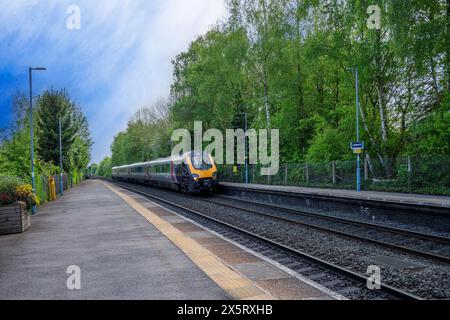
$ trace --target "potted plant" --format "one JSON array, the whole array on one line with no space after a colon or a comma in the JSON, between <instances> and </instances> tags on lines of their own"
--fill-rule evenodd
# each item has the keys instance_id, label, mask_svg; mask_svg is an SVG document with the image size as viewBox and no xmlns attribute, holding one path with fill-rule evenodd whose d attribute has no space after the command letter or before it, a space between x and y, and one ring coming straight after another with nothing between
<instances>
[{"instance_id":1,"label":"potted plant","mask_svg":"<svg viewBox=\"0 0 450 320\"><path fill-rule=\"evenodd\" d=\"M0 178L0 234L7 234L25 232L30 226L30 213L29 209L34 205L39 205L39 198L33 194L31 185L24 183L21 179L14 177L4 176Z\"/></svg>"}]
</instances>

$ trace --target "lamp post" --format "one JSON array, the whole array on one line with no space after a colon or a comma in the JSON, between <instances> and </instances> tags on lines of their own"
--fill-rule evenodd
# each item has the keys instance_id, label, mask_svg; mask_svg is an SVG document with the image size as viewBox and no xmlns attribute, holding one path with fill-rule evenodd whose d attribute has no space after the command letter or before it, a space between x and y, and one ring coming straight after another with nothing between
<instances>
[{"instance_id":1,"label":"lamp post","mask_svg":"<svg viewBox=\"0 0 450 320\"><path fill-rule=\"evenodd\" d=\"M32 91L32 71L44 71L47 69L45 68L40 67L32 68L34 67L29 67L29 87L30 99L29 103L30 103L29 109L30 117L30 140L31 162L31 171L32 189L34 194L36 194L35 181L34 160L34 140L33 119L33 112ZM36 214L36 206L32 206L32 214Z\"/></svg>"},{"instance_id":2,"label":"lamp post","mask_svg":"<svg viewBox=\"0 0 450 320\"><path fill-rule=\"evenodd\" d=\"M360 139L359 124L359 83L358 72L358 68L357 66L353 68L347 68L347 71L351 71L355 73L356 91L356 139L358 143ZM357 165L356 172L357 192L361 192L361 186L360 165L360 154L361 153L357 152Z\"/></svg>"},{"instance_id":3,"label":"lamp post","mask_svg":"<svg viewBox=\"0 0 450 320\"><path fill-rule=\"evenodd\" d=\"M59 138L60 164L60 195L63 195L63 170L62 151L62 132L61 117L59 117Z\"/></svg>"},{"instance_id":4,"label":"lamp post","mask_svg":"<svg viewBox=\"0 0 450 320\"><path fill-rule=\"evenodd\" d=\"M239 113L239 115L243 115L244 117L244 129L245 127L244 137L245 163L245 183L247 184L249 183L248 168L247 146L247 139L248 121L248 117L247 113Z\"/></svg>"}]
</instances>

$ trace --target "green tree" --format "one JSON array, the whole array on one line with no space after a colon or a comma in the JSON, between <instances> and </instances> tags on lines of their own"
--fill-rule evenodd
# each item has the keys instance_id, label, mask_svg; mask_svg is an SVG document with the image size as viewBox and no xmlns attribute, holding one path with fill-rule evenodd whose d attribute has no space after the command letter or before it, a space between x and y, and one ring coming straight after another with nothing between
<instances>
[{"instance_id":1,"label":"green tree","mask_svg":"<svg viewBox=\"0 0 450 320\"><path fill-rule=\"evenodd\" d=\"M111 169L112 167L111 162L111 158L109 157L105 157L100 163L98 166L96 173L96 175L104 177L111 177Z\"/></svg>"},{"instance_id":2,"label":"green tree","mask_svg":"<svg viewBox=\"0 0 450 320\"><path fill-rule=\"evenodd\" d=\"M68 94L65 90L55 90L51 89L43 93L38 100L36 105L37 113L37 124L36 128L37 144L37 151L42 159L55 165L59 164L59 119L61 119L62 137L63 169L68 172L75 170L84 168L89 161L90 152L90 148L92 144L86 118L81 111L70 98Z\"/></svg>"},{"instance_id":3,"label":"green tree","mask_svg":"<svg viewBox=\"0 0 450 320\"><path fill-rule=\"evenodd\" d=\"M450 129L448 122L450 79L450 0L380 0L375 3L357 0L228 0L229 20L215 26L192 42L187 50L178 54L173 61L174 71L167 114L155 122L149 121L143 113L137 114L130 120L127 130L117 135L111 147L113 165L145 160L167 154L171 129L178 128L192 129L194 120L203 120L204 130L213 127L222 130L242 125L241 112L248 113L250 126L254 128L280 128L281 162L325 161L354 159L348 143L355 139L355 77L346 68L357 66L359 71L360 116L361 138L365 143L365 156L371 164L379 163L385 177L395 178L395 169L399 167L392 159L406 155L435 154L448 154ZM368 8L373 3L381 8L381 29L372 29L367 26Z\"/></svg>"},{"instance_id":4,"label":"green tree","mask_svg":"<svg viewBox=\"0 0 450 320\"><path fill-rule=\"evenodd\" d=\"M160 100L150 108L142 108L135 112L129 121L126 131L118 133L115 137L111 147L112 154L111 161L113 166L151 160L160 157L165 157L171 154L171 148L170 139L172 126L167 113L167 104L164 100Z\"/></svg>"},{"instance_id":5,"label":"green tree","mask_svg":"<svg viewBox=\"0 0 450 320\"><path fill-rule=\"evenodd\" d=\"M99 167L98 164L94 163L90 165L89 165L86 170L86 174L89 176L98 174L97 173L98 167Z\"/></svg>"}]
</instances>

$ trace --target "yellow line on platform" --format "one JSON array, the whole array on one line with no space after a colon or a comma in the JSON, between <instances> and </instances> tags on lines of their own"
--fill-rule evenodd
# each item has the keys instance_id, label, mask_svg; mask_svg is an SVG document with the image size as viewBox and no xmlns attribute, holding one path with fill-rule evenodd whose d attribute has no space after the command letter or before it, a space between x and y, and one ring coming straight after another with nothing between
<instances>
[{"instance_id":1,"label":"yellow line on platform","mask_svg":"<svg viewBox=\"0 0 450 320\"><path fill-rule=\"evenodd\" d=\"M235 299L266 300L276 299L268 294L249 280L231 268L211 252L170 224L129 196L125 194L109 184L104 183L110 190L116 194L151 223L186 255L195 264L230 296Z\"/></svg>"}]
</instances>

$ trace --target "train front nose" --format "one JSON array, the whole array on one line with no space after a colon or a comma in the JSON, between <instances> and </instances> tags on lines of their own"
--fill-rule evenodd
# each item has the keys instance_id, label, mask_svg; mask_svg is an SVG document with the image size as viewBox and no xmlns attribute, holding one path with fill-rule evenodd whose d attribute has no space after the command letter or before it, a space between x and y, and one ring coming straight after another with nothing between
<instances>
[{"instance_id":1,"label":"train front nose","mask_svg":"<svg viewBox=\"0 0 450 320\"><path fill-rule=\"evenodd\" d=\"M211 180L210 178L206 178L201 181L203 187L206 188L210 188L212 185Z\"/></svg>"},{"instance_id":2,"label":"train front nose","mask_svg":"<svg viewBox=\"0 0 450 320\"><path fill-rule=\"evenodd\" d=\"M203 179L199 179L193 183L193 186L194 190L201 191L209 191L214 190L217 185L217 180L215 180L211 178L201 178Z\"/></svg>"}]
</instances>

